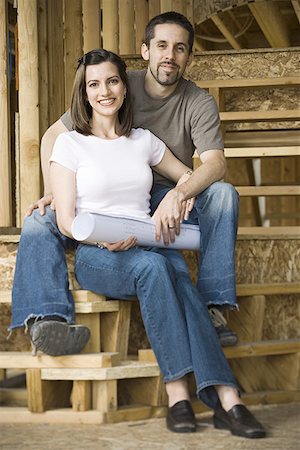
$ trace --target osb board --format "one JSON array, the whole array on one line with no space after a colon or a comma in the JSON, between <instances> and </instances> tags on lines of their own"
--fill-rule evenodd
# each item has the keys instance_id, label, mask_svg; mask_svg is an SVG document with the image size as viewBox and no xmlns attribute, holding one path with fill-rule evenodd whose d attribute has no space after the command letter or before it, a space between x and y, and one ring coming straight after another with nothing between
<instances>
[{"instance_id":1,"label":"osb board","mask_svg":"<svg viewBox=\"0 0 300 450\"><path fill-rule=\"evenodd\" d=\"M300 281L300 252L299 241L295 240L273 240L251 240L250 242L245 240L238 240L236 247L236 267L237 283L259 283L292 282Z\"/></svg>"},{"instance_id":2,"label":"osb board","mask_svg":"<svg viewBox=\"0 0 300 450\"><path fill-rule=\"evenodd\" d=\"M266 303L265 316L263 326L263 339L267 340L278 339L283 340L285 339L300 338L300 308L299 295L275 295L266 298Z\"/></svg>"}]
</instances>

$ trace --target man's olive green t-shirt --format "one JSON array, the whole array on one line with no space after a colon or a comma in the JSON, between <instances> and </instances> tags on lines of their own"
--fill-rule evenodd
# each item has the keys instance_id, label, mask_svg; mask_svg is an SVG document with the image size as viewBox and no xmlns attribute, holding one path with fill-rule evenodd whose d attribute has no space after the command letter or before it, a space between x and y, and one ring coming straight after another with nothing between
<instances>
[{"instance_id":1,"label":"man's olive green t-shirt","mask_svg":"<svg viewBox=\"0 0 300 450\"><path fill-rule=\"evenodd\" d=\"M146 92L144 86L144 80L146 72L142 71L129 71L128 74L131 94L133 101L133 128L141 127L149 130L166 143L167 147L184 163L192 168L192 159L195 149L199 155L208 150L216 149L223 150L223 145L218 108L213 97L205 90L199 87L194 83L183 78L179 80L175 90L170 96L163 98L152 98ZM68 130L72 130L72 122L69 110L60 118ZM155 173L154 182L174 186L172 182Z\"/></svg>"}]
</instances>

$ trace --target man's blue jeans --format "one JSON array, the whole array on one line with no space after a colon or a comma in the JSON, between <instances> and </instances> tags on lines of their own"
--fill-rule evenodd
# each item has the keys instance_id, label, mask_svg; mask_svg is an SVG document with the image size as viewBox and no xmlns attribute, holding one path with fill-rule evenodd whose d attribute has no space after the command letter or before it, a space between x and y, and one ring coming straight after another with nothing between
<instances>
[{"instance_id":1,"label":"man's blue jeans","mask_svg":"<svg viewBox=\"0 0 300 450\"><path fill-rule=\"evenodd\" d=\"M222 305L227 306L232 309L236 308L235 252L235 248L238 220L239 197L237 192L232 185L224 182L215 182L200 194L198 195L193 209L190 214L189 219L186 223L199 225L201 233L200 245L199 264L197 286L202 302L208 305ZM154 212L163 198L170 189L163 185L155 184L151 192L151 211Z\"/></svg>"}]
</instances>

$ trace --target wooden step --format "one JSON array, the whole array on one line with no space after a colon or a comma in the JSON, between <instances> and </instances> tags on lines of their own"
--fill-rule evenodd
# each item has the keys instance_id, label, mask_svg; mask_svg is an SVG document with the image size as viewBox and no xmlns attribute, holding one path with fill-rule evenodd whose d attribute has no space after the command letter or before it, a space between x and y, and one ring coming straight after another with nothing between
<instances>
[{"instance_id":1,"label":"wooden step","mask_svg":"<svg viewBox=\"0 0 300 450\"><path fill-rule=\"evenodd\" d=\"M107 380L114 380L132 378L155 377L160 376L160 371L157 363L149 362L142 362L134 360L127 360L121 362L118 366L101 368L81 368L80 370L76 369L42 369L41 376L43 380L87 380L91 381L96 380L100 381Z\"/></svg>"},{"instance_id":2,"label":"wooden step","mask_svg":"<svg viewBox=\"0 0 300 450\"><path fill-rule=\"evenodd\" d=\"M232 79L216 79L212 80L196 81L197 85L203 88L208 88L212 87L221 88L253 88L274 86L296 86L300 84L300 78L297 76L289 76L285 77L281 76L279 77L262 78Z\"/></svg>"},{"instance_id":3,"label":"wooden step","mask_svg":"<svg viewBox=\"0 0 300 450\"><path fill-rule=\"evenodd\" d=\"M275 147L294 146L299 147L300 143L299 130L295 129L281 130L267 129L269 130L246 130L226 131L225 138L225 147L234 149L235 148L256 148L263 147L261 148Z\"/></svg>"},{"instance_id":4,"label":"wooden step","mask_svg":"<svg viewBox=\"0 0 300 450\"><path fill-rule=\"evenodd\" d=\"M261 147L262 146L256 147L225 147L224 151L227 158L250 158L273 157L300 156L300 145L288 146L279 146L273 145L275 146Z\"/></svg>"},{"instance_id":5,"label":"wooden step","mask_svg":"<svg viewBox=\"0 0 300 450\"><path fill-rule=\"evenodd\" d=\"M82 354L58 356L51 356L38 352L36 356L32 356L32 354L28 352L0 352L0 368L10 369L14 368L19 369L31 369L54 368L76 368L79 370L89 368L110 367L119 365L120 360L119 353L100 353Z\"/></svg>"},{"instance_id":6,"label":"wooden step","mask_svg":"<svg viewBox=\"0 0 300 450\"><path fill-rule=\"evenodd\" d=\"M256 196L254 197L263 196L291 196L300 195L300 186L294 185L286 186L236 186L236 190L237 190L240 196Z\"/></svg>"},{"instance_id":7,"label":"wooden step","mask_svg":"<svg viewBox=\"0 0 300 450\"><path fill-rule=\"evenodd\" d=\"M260 356L283 355L296 353L300 352L300 339L291 339L287 340L272 340L256 342L241 343L231 347L226 347L222 349L227 359L239 358L256 357ZM152 349L146 349L144 350L139 350L139 359L142 361L155 361L155 356Z\"/></svg>"},{"instance_id":8,"label":"wooden step","mask_svg":"<svg viewBox=\"0 0 300 450\"><path fill-rule=\"evenodd\" d=\"M100 294L97 294L90 291L84 290L71 290L75 303L75 312L78 313L88 314L89 313L114 312L118 312L120 308L120 302L117 300L106 300L106 297ZM12 290L1 290L0 295L0 303L11 303L12 299Z\"/></svg>"},{"instance_id":9,"label":"wooden step","mask_svg":"<svg viewBox=\"0 0 300 450\"><path fill-rule=\"evenodd\" d=\"M300 283L295 282L293 283L277 283L255 284L239 284L236 286L237 292L238 297L250 296L263 295L270 295L293 294L300 294Z\"/></svg>"},{"instance_id":10,"label":"wooden step","mask_svg":"<svg viewBox=\"0 0 300 450\"><path fill-rule=\"evenodd\" d=\"M281 121L300 120L300 112L299 108L294 110L283 110L251 111L240 111L220 112L220 116L221 122L226 122L228 123L233 122L237 123L244 122L273 121Z\"/></svg>"},{"instance_id":11,"label":"wooden step","mask_svg":"<svg viewBox=\"0 0 300 450\"><path fill-rule=\"evenodd\" d=\"M238 233L237 240L253 240L260 239L264 240L276 239L280 240L293 239L300 239L300 226L283 226L261 227L258 226L254 227L238 227Z\"/></svg>"}]
</instances>

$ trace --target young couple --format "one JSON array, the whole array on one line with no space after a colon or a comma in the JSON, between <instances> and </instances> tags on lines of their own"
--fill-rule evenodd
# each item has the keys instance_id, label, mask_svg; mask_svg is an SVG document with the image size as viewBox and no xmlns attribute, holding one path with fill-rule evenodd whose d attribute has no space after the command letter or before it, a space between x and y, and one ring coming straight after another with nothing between
<instances>
[{"instance_id":1,"label":"young couple","mask_svg":"<svg viewBox=\"0 0 300 450\"><path fill-rule=\"evenodd\" d=\"M69 291L64 251L68 247L76 248L76 275L81 287L115 298L129 299L138 296L145 329L163 375L169 400L167 426L173 432L192 432L197 429L185 377L189 372L194 372L198 398L214 410L214 425L229 430L234 434L251 438L265 437L264 428L243 404L235 380L222 351L220 343L232 344L237 338L221 323L214 329L207 307L236 306L234 266L234 247L237 223L238 197L233 187L220 181L225 174L225 162L217 109L212 97L181 76L192 58L193 28L184 16L171 12L154 17L148 24L141 55L148 61L148 70L126 74L125 63L116 55L101 49L91 51L80 59L74 82L71 109L46 132L42 142L43 170L46 196L32 206L22 231L14 280L11 328L28 326L32 342L38 349L53 355L80 352L88 341L89 329L74 324L74 303ZM74 216L82 212L93 212L116 216L147 217L152 211L158 239L162 235L165 243L175 240L183 220L198 224L201 230L201 259L198 286L194 287L181 254L175 250L137 247L135 236L119 242L79 244L72 239L71 226ZM195 147L203 164L192 173L192 157ZM153 183L151 167L155 172L153 189ZM37 205L40 211L32 211Z\"/></svg>"}]
</instances>

